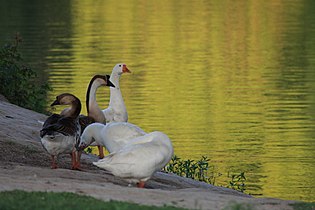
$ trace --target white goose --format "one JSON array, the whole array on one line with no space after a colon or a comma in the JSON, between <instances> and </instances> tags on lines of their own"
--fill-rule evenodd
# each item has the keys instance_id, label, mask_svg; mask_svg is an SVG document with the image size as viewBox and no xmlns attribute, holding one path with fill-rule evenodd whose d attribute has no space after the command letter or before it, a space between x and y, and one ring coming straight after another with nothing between
<instances>
[{"instance_id":1,"label":"white goose","mask_svg":"<svg viewBox=\"0 0 315 210\"><path fill-rule=\"evenodd\" d=\"M111 153L117 151L127 144L130 140L136 137L145 135L146 133L142 129L135 125L130 123L124 122L114 122L105 125L100 123L95 123L88 125L81 135L81 139L80 141L79 148L82 150L94 142L98 145L104 146Z\"/></svg>"},{"instance_id":2,"label":"white goose","mask_svg":"<svg viewBox=\"0 0 315 210\"><path fill-rule=\"evenodd\" d=\"M115 65L110 76L110 80L115 85L110 88L110 100L109 105L106 109L102 110L106 123L115 122L127 122L128 120L128 115L124 102L120 89L119 81L122 74L125 73L131 73L131 71L127 68L126 64L120 63ZM90 99L92 100L89 100L90 106L90 110L98 114L100 110L95 100ZM103 159L104 155L103 148L99 146L98 145L99 157ZM103 123L101 121L97 121L95 122L99 122Z\"/></svg>"},{"instance_id":3,"label":"white goose","mask_svg":"<svg viewBox=\"0 0 315 210\"><path fill-rule=\"evenodd\" d=\"M125 73L130 73L130 71L127 67L126 64L120 63L121 64L116 64L111 73L110 78L111 82L116 86L110 88L110 100L108 108L104 109L103 112L104 115L107 123L112 122L127 122L128 120L128 115L124 102L120 89L119 81L122 74Z\"/></svg>"},{"instance_id":4,"label":"white goose","mask_svg":"<svg viewBox=\"0 0 315 210\"><path fill-rule=\"evenodd\" d=\"M55 157L63 153L70 154L72 158L72 169L79 169L80 162L76 148L80 140L81 128L78 117L81 110L81 103L79 99L73 95L68 93L64 93L57 96L55 101L50 106L61 105L70 105L70 107L65 109L59 114L54 114L47 118L40 133L41 141L42 145L46 151L50 154L52 159L51 168L57 168Z\"/></svg>"},{"instance_id":5,"label":"white goose","mask_svg":"<svg viewBox=\"0 0 315 210\"><path fill-rule=\"evenodd\" d=\"M143 188L146 182L155 172L160 170L170 161L173 154L173 149L172 144L168 136L161 132L155 131L135 138L130 140L127 144L117 151L113 152L107 156L97 162L92 162L96 166L111 172L114 175L122 178L126 180L130 183L137 183L137 187Z\"/></svg>"}]
</instances>

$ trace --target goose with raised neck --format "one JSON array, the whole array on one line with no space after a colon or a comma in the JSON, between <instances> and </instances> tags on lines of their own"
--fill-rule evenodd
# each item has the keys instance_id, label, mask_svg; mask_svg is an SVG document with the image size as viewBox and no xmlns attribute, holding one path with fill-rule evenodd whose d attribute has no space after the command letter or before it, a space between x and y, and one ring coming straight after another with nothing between
<instances>
[{"instance_id":1,"label":"goose with raised neck","mask_svg":"<svg viewBox=\"0 0 315 210\"><path fill-rule=\"evenodd\" d=\"M110 76L110 78L111 82L116 86L110 88L110 100L108 108L104 109L103 112L104 115L107 123L112 122L127 122L128 120L128 115L122 94L120 88L120 83L119 83L121 75L125 73L131 73L131 72L124 63L120 63L115 65Z\"/></svg>"},{"instance_id":2,"label":"goose with raised neck","mask_svg":"<svg viewBox=\"0 0 315 210\"><path fill-rule=\"evenodd\" d=\"M99 87L104 86L115 87L111 81L110 80L110 76L108 75L95 75L91 80L88 86L86 96L86 104L87 112L88 116L92 118L95 122L106 123L106 121L105 117L102 112L102 111L99 106L96 99L96 92Z\"/></svg>"},{"instance_id":3,"label":"goose with raised neck","mask_svg":"<svg viewBox=\"0 0 315 210\"><path fill-rule=\"evenodd\" d=\"M102 111L99 106L96 99L96 92L99 87L104 86L115 87L111 81L110 80L110 76L108 75L95 75L90 81L87 89L86 96L86 107L88 116L80 116L80 123L82 127L82 131L90 124L96 122L102 123L106 123L105 117L102 112ZM92 145L94 146L98 146L99 156L101 158L105 157L104 156L103 148L101 146L97 145Z\"/></svg>"}]
</instances>

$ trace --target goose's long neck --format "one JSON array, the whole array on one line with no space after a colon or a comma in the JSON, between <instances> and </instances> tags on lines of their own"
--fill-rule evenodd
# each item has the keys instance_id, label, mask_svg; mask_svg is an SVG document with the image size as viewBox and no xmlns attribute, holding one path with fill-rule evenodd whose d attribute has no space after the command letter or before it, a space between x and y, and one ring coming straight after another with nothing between
<instances>
[{"instance_id":1,"label":"goose's long neck","mask_svg":"<svg viewBox=\"0 0 315 210\"><path fill-rule=\"evenodd\" d=\"M87 114L88 112L88 115L91 110L92 109L99 108L99 107L96 101L96 91L99 86L94 82L92 82L89 86L87 91L86 98L86 102Z\"/></svg>"},{"instance_id":2,"label":"goose's long neck","mask_svg":"<svg viewBox=\"0 0 315 210\"><path fill-rule=\"evenodd\" d=\"M87 127L84 131L82 135L82 139L84 139L85 143L90 144L94 141L93 140L97 143L101 145L100 142L102 138L101 133L102 128L103 130L104 125L99 123L95 123Z\"/></svg>"},{"instance_id":3,"label":"goose's long neck","mask_svg":"<svg viewBox=\"0 0 315 210\"><path fill-rule=\"evenodd\" d=\"M112 72L110 76L110 81L114 84L116 89L120 89L119 81L121 76L121 75L116 72Z\"/></svg>"},{"instance_id":4,"label":"goose's long neck","mask_svg":"<svg viewBox=\"0 0 315 210\"><path fill-rule=\"evenodd\" d=\"M75 100L71 103L69 108L64 109L61 113L61 115L65 116L66 117L77 118L79 115L81 111L81 102L77 99Z\"/></svg>"},{"instance_id":5,"label":"goose's long neck","mask_svg":"<svg viewBox=\"0 0 315 210\"><path fill-rule=\"evenodd\" d=\"M104 126L106 125L99 123L95 123L89 127L90 131L90 133L91 137L88 139L94 139L95 141L98 145L102 145L106 147L107 149L112 147L112 143L109 138L106 138L103 133L102 131L105 127Z\"/></svg>"},{"instance_id":6,"label":"goose's long neck","mask_svg":"<svg viewBox=\"0 0 315 210\"><path fill-rule=\"evenodd\" d=\"M109 106L113 107L115 110L115 108L120 109L125 108L124 101L121 93L120 86L119 82L120 78L121 75L118 74L113 72L110 77L111 82L116 86L114 87L110 87L110 99Z\"/></svg>"},{"instance_id":7,"label":"goose's long neck","mask_svg":"<svg viewBox=\"0 0 315 210\"><path fill-rule=\"evenodd\" d=\"M97 122L105 122L105 118L103 116L102 112L97 103L96 98L96 91L100 86L101 85L96 82L93 82L89 84L89 85L86 96L86 104L87 112L88 116L92 118Z\"/></svg>"},{"instance_id":8,"label":"goose's long neck","mask_svg":"<svg viewBox=\"0 0 315 210\"><path fill-rule=\"evenodd\" d=\"M115 150L113 149L117 147L116 142L114 141L109 137L105 135L103 135L100 131L97 135L96 133L97 136L95 136L95 140L98 145L100 145L104 146L107 150L108 151L111 153L111 152Z\"/></svg>"}]
</instances>

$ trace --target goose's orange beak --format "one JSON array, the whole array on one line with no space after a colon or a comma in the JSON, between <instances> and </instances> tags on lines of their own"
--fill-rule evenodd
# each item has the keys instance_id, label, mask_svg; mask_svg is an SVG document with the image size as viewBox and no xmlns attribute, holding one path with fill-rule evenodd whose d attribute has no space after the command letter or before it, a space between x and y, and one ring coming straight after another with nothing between
<instances>
[{"instance_id":1,"label":"goose's orange beak","mask_svg":"<svg viewBox=\"0 0 315 210\"><path fill-rule=\"evenodd\" d=\"M127 67L126 65L123 65L123 70L122 68L123 73L131 73L131 72Z\"/></svg>"}]
</instances>

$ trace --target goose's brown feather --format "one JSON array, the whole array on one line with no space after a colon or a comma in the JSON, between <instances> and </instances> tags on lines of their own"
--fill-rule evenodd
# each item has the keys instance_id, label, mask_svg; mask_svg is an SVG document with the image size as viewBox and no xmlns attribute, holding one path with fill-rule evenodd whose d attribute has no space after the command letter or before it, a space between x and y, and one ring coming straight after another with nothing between
<instances>
[{"instance_id":1,"label":"goose's brown feather","mask_svg":"<svg viewBox=\"0 0 315 210\"><path fill-rule=\"evenodd\" d=\"M42 137L46 135L52 135L56 132L62 134L66 136L73 136L78 132L77 123L77 119L76 119L69 117L64 117L60 115L56 114L53 114L46 120L41 131L40 132L40 136Z\"/></svg>"}]
</instances>

